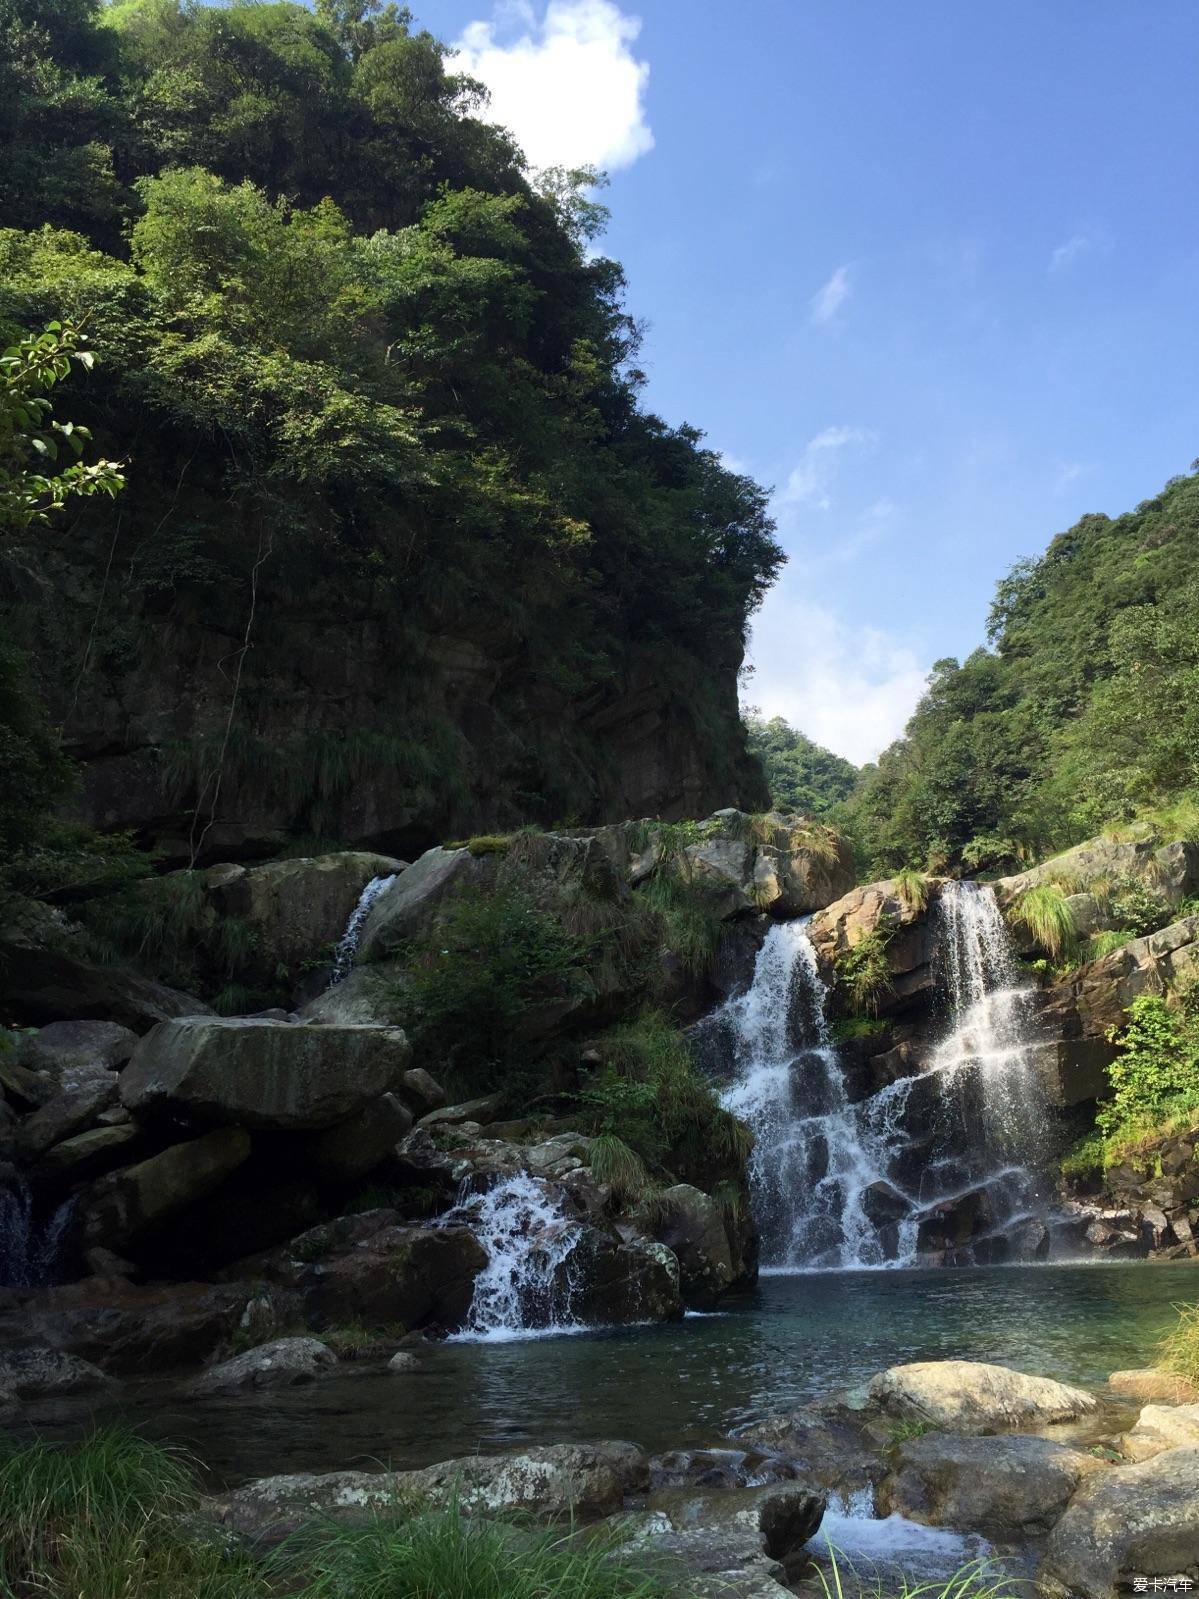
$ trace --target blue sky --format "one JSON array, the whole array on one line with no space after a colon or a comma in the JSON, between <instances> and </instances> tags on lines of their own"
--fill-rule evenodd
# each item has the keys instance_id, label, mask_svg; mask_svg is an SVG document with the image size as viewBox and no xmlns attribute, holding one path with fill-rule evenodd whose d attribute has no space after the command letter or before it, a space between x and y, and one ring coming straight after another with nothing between
<instances>
[{"instance_id":1,"label":"blue sky","mask_svg":"<svg viewBox=\"0 0 1199 1599\"><path fill-rule=\"evenodd\" d=\"M492 86L494 115L517 132L534 162L589 160L610 170L612 222L603 247L626 265L630 308L647 322L648 403L671 421L694 421L731 460L775 488L775 508L790 563L755 625L747 700L856 760L868 759L901 730L932 661L979 645L992 589L1005 570L1086 512L1127 510L1199 456L1197 125L1199 121L1199 4L1188 0L740 0L538 0L492 7L491 0L413 0L418 23L462 47L463 63Z\"/></svg>"}]
</instances>

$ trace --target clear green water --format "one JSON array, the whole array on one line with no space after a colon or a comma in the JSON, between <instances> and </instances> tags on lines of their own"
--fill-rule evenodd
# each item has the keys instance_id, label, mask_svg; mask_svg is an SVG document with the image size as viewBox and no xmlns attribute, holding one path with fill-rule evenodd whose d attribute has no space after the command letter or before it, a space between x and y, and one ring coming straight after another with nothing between
<instances>
[{"instance_id":1,"label":"clear green water","mask_svg":"<svg viewBox=\"0 0 1199 1599\"><path fill-rule=\"evenodd\" d=\"M652 1450L714 1442L741 1424L853 1386L890 1364L918 1359L965 1358L1009 1364L1029 1372L1097 1386L1114 1369L1147 1363L1178 1302L1199 1300L1199 1263L834 1274L763 1278L759 1291L716 1315L688 1318L681 1324L496 1343L434 1345L413 1375L347 1367L339 1374L299 1389L202 1402L182 1399L158 1383L124 1394L122 1412L155 1434L189 1444L223 1482L288 1471L340 1469L383 1461L405 1466L529 1443L624 1436Z\"/></svg>"}]
</instances>

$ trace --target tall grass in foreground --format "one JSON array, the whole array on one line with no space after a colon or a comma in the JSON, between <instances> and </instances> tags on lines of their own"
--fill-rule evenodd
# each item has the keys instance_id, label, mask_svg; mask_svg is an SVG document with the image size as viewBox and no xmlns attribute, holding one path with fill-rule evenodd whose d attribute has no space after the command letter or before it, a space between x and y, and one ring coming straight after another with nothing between
<instances>
[{"instance_id":1,"label":"tall grass in foreground","mask_svg":"<svg viewBox=\"0 0 1199 1599\"><path fill-rule=\"evenodd\" d=\"M1157 1365L1161 1369L1199 1387L1199 1305L1177 1305L1178 1319L1176 1325L1165 1334L1159 1343Z\"/></svg>"},{"instance_id":2,"label":"tall grass in foreground","mask_svg":"<svg viewBox=\"0 0 1199 1599\"><path fill-rule=\"evenodd\" d=\"M1031 1593L1031 1585L1009 1576L993 1561L981 1559L968 1562L949 1575L917 1582L892 1568L863 1579L848 1562L839 1561L836 1549L828 1544L830 1572L818 1568L817 1575L826 1599L1015 1599L1023 1593Z\"/></svg>"},{"instance_id":3,"label":"tall grass in foreground","mask_svg":"<svg viewBox=\"0 0 1199 1599\"><path fill-rule=\"evenodd\" d=\"M123 1429L105 1429L77 1445L21 1444L0 1434L0 1595L5 1599L186 1599L258 1599L269 1592L250 1563L190 1530L185 1519L199 1501L197 1483L190 1461L182 1453L150 1443Z\"/></svg>"},{"instance_id":4,"label":"tall grass in foreground","mask_svg":"<svg viewBox=\"0 0 1199 1599\"><path fill-rule=\"evenodd\" d=\"M628 1554L602 1533L543 1531L498 1522L465 1519L456 1507L404 1518L379 1514L366 1524L352 1528L316 1523L289 1541L273 1562L282 1580L297 1584L284 1590L311 1599L669 1599L680 1599L676 1573L654 1567L651 1556Z\"/></svg>"}]
</instances>

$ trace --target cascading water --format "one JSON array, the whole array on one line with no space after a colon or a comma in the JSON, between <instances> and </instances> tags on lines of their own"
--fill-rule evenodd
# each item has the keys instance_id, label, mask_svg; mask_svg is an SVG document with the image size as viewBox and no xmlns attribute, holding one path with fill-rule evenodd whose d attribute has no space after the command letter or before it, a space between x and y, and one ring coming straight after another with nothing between
<instances>
[{"instance_id":1,"label":"cascading water","mask_svg":"<svg viewBox=\"0 0 1199 1599\"><path fill-rule=\"evenodd\" d=\"M580 1325L572 1314L571 1303L575 1285L571 1259L582 1237L582 1228L567 1216L546 1185L525 1174L518 1174L502 1180L487 1190L465 1196L445 1219L470 1226L488 1254L488 1264L478 1275L465 1330L459 1337L471 1340L503 1341L533 1334L574 1330Z\"/></svg>"},{"instance_id":2,"label":"cascading water","mask_svg":"<svg viewBox=\"0 0 1199 1599\"><path fill-rule=\"evenodd\" d=\"M993 891L972 883L948 883L940 896L938 939L948 1013L947 1032L920 1074L899 1078L871 1095L858 1098L825 1021L826 992L804 923L778 923L767 932L748 992L728 1002L711 1024L728 1042L736 1074L722 1092L722 1104L748 1124L756 1137L749 1172L762 1239L764 1270L845 1269L916 1265L921 1259L966 1259L973 1251L1001 1253L1020 1225L1040 1220L1038 1177L1043 1105L1031 1051L1031 989L1020 984ZM956 1237L954 1217L970 1222L970 1237Z\"/></svg>"},{"instance_id":3,"label":"cascading water","mask_svg":"<svg viewBox=\"0 0 1199 1599\"><path fill-rule=\"evenodd\" d=\"M336 947L329 987L333 987L345 978L352 966L366 918L378 897L396 881L396 874L374 877L366 884L350 917L345 930Z\"/></svg>"},{"instance_id":4,"label":"cascading water","mask_svg":"<svg viewBox=\"0 0 1199 1599\"><path fill-rule=\"evenodd\" d=\"M804 923L792 922L772 926L760 951L750 989L725 1007L715 1020L730 1031L737 1076L722 1095L722 1104L750 1126L755 1138L749 1176L762 1237L765 1270L785 1270L816 1266L848 1268L883 1265L887 1260L887 1246L871 1202L890 1190L889 1174L904 1138L900 1125L910 1079L894 1085L867 1101L851 1104L845 1075L824 1016L826 993ZM903 1260L915 1251L914 1227L901 1222L890 1241Z\"/></svg>"},{"instance_id":5,"label":"cascading water","mask_svg":"<svg viewBox=\"0 0 1199 1599\"><path fill-rule=\"evenodd\" d=\"M70 1224L74 1206L73 1199L64 1200L47 1217L39 1218L31 1191L23 1182L0 1189L0 1287L42 1287L58 1280L62 1245Z\"/></svg>"}]
</instances>

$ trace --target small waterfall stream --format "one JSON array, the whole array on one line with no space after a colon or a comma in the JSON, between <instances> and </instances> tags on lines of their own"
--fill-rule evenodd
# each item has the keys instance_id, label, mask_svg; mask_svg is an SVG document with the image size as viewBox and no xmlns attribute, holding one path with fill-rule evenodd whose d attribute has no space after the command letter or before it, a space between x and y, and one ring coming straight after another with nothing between
<instances>
[{"instance_id":1,"label":"small waterfall stream","mask_svg":"<svg viewBox=\"0 0 1199 1599\"><path fill-rule=\"evenodd\" d=\"M489 1256L488 1263L478 1276L465 1330L457 1338L472 1341L505 1341L524 1336L573 1330L581 1325L572 1313L571 1302L575 1284L571 1259L582 1237L582 1228L565 1214L547 1186L526 1174L509 1176L486 1190L463 1197L445 1219L470 1226Z\"/></svg>"},{"instance_id":2,"label":"small waterfall stream","mask_svg":"<svg viewBox=\"0 0 1199 1599\"><path fill-rule=\"evenodd\" d=\"M335 951L333 967L328 986L332 987L343 981L351 969L366 919L374 903L396 880L396 874L373 877L364 887Z\"/></svg>"},{"instance_id":3,"label":"small waterfall stream","mask_svg":"<svg viewBox=\"0 0 1199 1599\"><path fill-rule=\"evenodd\" d=\"M948 883L940 898L938 937L948 1015L947 1030L920 1073L895 1080L867 1097L857 1097L827 1025L825 990L804 922L777 923L767 932L748 991L727 1003L711 1023L731 1049L734 1073L721 1102L750 1126L756 1136L749 1175L762 1237L764 1271L911 1266L946 1243L937 1227L959 1207L968 1204L975 1232L966 1243L1002 1251L1006 1237L1041 1213L1037 1182L1043 1107L1030 1049L1030 987L1020 984L993 891L970 883Z\"/></svg>"},{"instance_id":4,"label":"small waterfall stream","mask_svg":"<svg viewBox=\"0 0 1199 1599\"><path fill-rule=\"evenodd\" d=\"M0 1287L43 1287L59 1280L61 1251L74 1211L74 1198L68 1198L47 1215L39 1217L32 1193L25 1183L19 1181L9 1186L0 1187Z\"/></svg>"}]
</instances>

